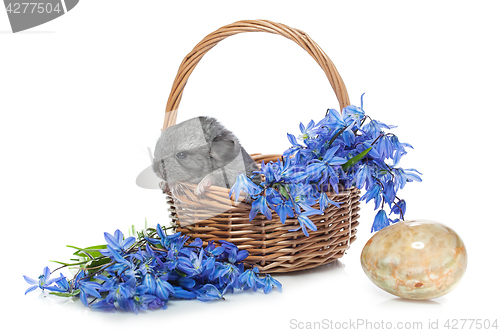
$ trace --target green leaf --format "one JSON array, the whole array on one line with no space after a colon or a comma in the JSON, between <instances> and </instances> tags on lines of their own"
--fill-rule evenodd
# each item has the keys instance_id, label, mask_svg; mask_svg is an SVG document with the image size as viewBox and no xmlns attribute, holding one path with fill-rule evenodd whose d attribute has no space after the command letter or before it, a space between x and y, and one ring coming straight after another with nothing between
<instances>
[{"instance_id":1,"label":"green leaf","mask_svg":"<svg viewBox=\"0 0 500 333\"><path fill-rule=\"evenodd\" d=\"M52 260L48 260L51 262L63 265L64 266L76 266L85 264L89 262L91 262L94 260L83 261L76 263L66 263L58 261Z\"/></svg>"},{"instance_id":2,"label":"green leaf","mask_svg":"<svg viewBox=\"0 0 500 333\"><path fill-rule=\"evenodd\" d=\"M91 263L86 266L89 275L91 275L97 272L98 270L102 269L102 266L107 264L111 263L111 259L106 257L101 259L92 261Z\"/></svg>"},{"instance_id":3,"label":"green leaf","mask_svg":"<svg viewBox=\"0 0 500 333\"><path fill-rule=\"evenodd\" d=\"M107 247L107 245L99 245L83 248L78 247L70 245L67 245L67 247L76 249L79 251L74 252L73 255L75 255L83 257L89 257L86 253L95 258L96 257L100 257L101 255L100 251L99 250L108 248Z\"/></svg>"},{"instance_id":4,"label":"green leaf","mask_svg":"<svg viewBox=\"0 0 500 333\"><path fill-rule=\"evenodd\" d=\"M272 188L277 189L278 189L279 193L288 200L289 198L287 191L283 184L279 183L276 183L272 185Z\"/></svg>"},{"instance_id":5,"label":"green leaf","mask_svg":"<svg viewBox=\"0 0 500 333\"><path fill-rule=\"evenodd\" d=\"M350 167L361 161L361 159L365 157L373 147L370 147L368 148L362 152L348 160L347 162L342 165L342 169L345 171L347 171L349 167Z\"/></svg>"},{"instance_id":6,"label":"green leaf","mask_svg":"<svg viewBox=\"0 0 500 333\"><path fill-rule=\"evenodd\" d=\"M286 199L288 200L289 198L289 196L286 189L283 185L280 185L279 187L279 191L282 196Z\"/></svg>"},{"instance_id":7,"label":"green leaf","mask_svg":"<svg viewBox=\"0 0 500 333\"><path fill-rule=\"evenodd\" d=\"M80 291L79 289L70 293L64 292L51 292L48 294L55 295L61 297L73 297L79 295Z\"/></svg>"}]
</instances>

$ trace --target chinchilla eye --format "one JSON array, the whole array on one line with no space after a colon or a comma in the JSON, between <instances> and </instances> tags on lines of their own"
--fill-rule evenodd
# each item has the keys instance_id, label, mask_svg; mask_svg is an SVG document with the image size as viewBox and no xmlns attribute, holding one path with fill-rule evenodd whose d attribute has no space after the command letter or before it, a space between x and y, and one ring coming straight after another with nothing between
<instances>
[{"instance_id":1,"label":"chinchilla eye","mask_svg":"<svg viewBox=\"0 0 500 333\"><path fill-rule=\"evenodd\" d=\"M183 159L187 156L186 152L180 152L176 154L176 157L179 159Z\"/></svg>"}]
</instances>

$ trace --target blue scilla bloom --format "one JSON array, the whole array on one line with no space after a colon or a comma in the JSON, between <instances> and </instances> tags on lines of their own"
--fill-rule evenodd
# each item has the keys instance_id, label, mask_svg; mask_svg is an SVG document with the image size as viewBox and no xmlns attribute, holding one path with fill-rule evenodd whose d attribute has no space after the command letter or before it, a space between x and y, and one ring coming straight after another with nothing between
<instances>
[{"instance_id":1,"label":"blue scilla bloom","mask_svg":"<svg viewBox=\"0 0 500 333\"><path fill-rule=\"evenodd\" d=\"M172 285L167 281L157 277L155 280L156 284L156 296L162 300L164 301L168 300L170 294L173 294L175 291Z\"/></svg>"},{"instance_id":2,"label":"blue scilla bloom","mask_svg":"<svg viewBox=\"0 0 500 333\"><path fill-rule=\"evenodd\" d=\"M361 96L361 106L359 107L353 106L355 105L350 105L344 108L343 112L346 116L350 117L356 121L358 129L360 127L360 123L361 119L365 116L365 112L363 109L363 100L364 92Z\"/></svg>"},{"instance_id":3,"label":"blue scilla bloom","mask_svg":"<svg viewBox=\"0 0 500 333\"><path fill-rule=\"evenodd\" d=\"M238 277L243 271L243 264L238 265L228 262L224 262L226 263L221 263L217 266L216 271L213 275L213 280L218 279L219 285L229 285L233 288L239 288L239 282Z\"/></svg>"},{"instance_id":4,"label":"blue scilla bloom","mask_svg":"<svg viewBox=\"0 0 500 333\"><path fill-rule=\"evenodd\" d=\"M106 302L110 302L114 303L116 307L126 311L131 311L133 306L129 303L133 302L133 299L132 299L136 292L135 287L136 289L136 279L130 276L125 282L117 284L117 285L110 289L108 294L106 297Z\"/></svg>"},{"instance_id":5,"label":"blue scilla bloom","mask_svg":"<svg viewBox=\"0 0 500 333\"><path fill-rule=\"evenodd\" d=\"M120 253L127 250L131 246L135 243L135 237L129 237L125 240L123 234L120 230L116 230L113 236L105 231L104 236L107 243L107 249L100 250L100 253L105 256L109 256L110 254L109 249L112 249Z\"/></svg>"},{"instance_id":6,"label":"blue scilla bloom","mask_svg":"<svg viewBox=\"0 0 500 333\"><path fill-rule=\"evenodd\" d=\"M399 164L401 157L407 154L406 149L404 148L409 148L414 149L412 148L414 147L407 143L400 143L398 138L394 135L390 137L390 139L394 150L393 159L393 163L392 167L393 167Z\"/></svg>"},{"instance_id":7,"label":"blue scilla bloom","mask_svg":"<svg viewBox=\"0 0 500 333\"><path fill-rule=\"evenodd\" d=\"M132 262L126 259L119 253L112 248L108 248L109 254L109 258L112 258L116 263L106 268L106 271L111 272L116 272L119 276L123 271L133 270L136 268ZM129 255L130 258L135 257L135 255Z\"/></svg>"},{"instance_id":8,"label":"blue scilla bloom","mask_svg":"<svg viewBox=\"0 0 500 333\"><path fill-rule=\"evenodd\" d=\"M392 125L387 125L379 121L372 119L371 121L366 124L362 126L362 130L373 138L377 138L379 134L384 132L384 129L391 129L397 127Z\"/></svg>"},{"instance_id":9,"label":"blue scilla bloom","mask_svg":"<svg viewBox=\"0 0 500 333\"><path fill-rule=\"evenodd\" d=\"M366 200L367 204L370 200L374 199L375 201L375 210L379 207L382 201L382 187L380 184L376 183L369 189L367 191L360 199L360 201Z\"/></svg>"},{"instance_id":10,"label":"blue scilla bloom","mask_svg":"<svg viewBox=\"0 0 500 333\"><path fill-rule=\"evenodd\" d=\"M324 118L317 124L320 126L326 126L331 129L336 130L343 127L347 127L347 125L345 121L344 122L344 118L337 110L333 109L329 109L325 118Z\"/></svg>"},{"instance_id":11,"label":"blue scilla bloom","mask_svg":"<svg viewBox=\"0 0 500 333\"><path fill-rule=\"evenodd\" d=\"M129 310L133 311L136 314L138 314L140 310L146 310L149 308L149 304L154 301L157 297L153 295L145 294L137 294L132 297L132 301L128 303L129 307Z\"/></svg>"},{"instance_id":12,"label":"blue scilla bloom","mask_svg":"<svg viewBox=\"0 0 500 333\"><path fill-rule=\"evenodd\" d=\"M84 280L87 279L85 271L81 270L75 277L74 282L74 287L73 285L74 290L80 290L79 296L82 303L88 308L88 295L98 298L102 297L98 291L99 290L103 289L102 285L98 283Z\"/></svg>"},{"instance_id":13,"label":"blue scilla bloom","mask_svg":"<svg viewBox=\"0 0 500 333\"><path fill-rule=\"evenodd\" d=\"M301 122L299 126L301 133L297 138L301 140L307 140L314 137L319 133L320 133L324 131L321 127L317 127L315 126L315 122L311 119L306 128Z\"/></svg>"},{"instance_id":14,"label":"blue scilla bloom","mask_svg":"<svg viewBox=\"0 0 500 333\"><path fill-rule=\"evenodd\" d=\"M297 218L300 225L300 227L295 229L291 229L290 231L296 231L300 229L302 229L304 235L308 237L309 235L307 229L314 231L318 230L317 229L316 225L310 220L309 216L323 214L323 211L318 210L314 209L310 209L303 212L303 213L299 214Z\"/></svg>"},{"instance_id":15,"label":"blue scilla bloom","mask_svg":"<svg viewBox=\"0 0 500 333\"><path fill-rule=\"evenodd\" d=\"M306 166L300 165L295 164L295 159L283 156L285 162L282 168L278 169L277 172L281 181L282 179L284 183L295 183L304 181L308 176L304 171Z\"/></svg>"},{"instance_id":16,"label":"blue scilla bloom","mask_svg":"<svg viewBox=\"0 0 500 333\"><path fill-rule=\"evenodd\" d=\"M210 301L218 299L222 299L223 297L222 293L213 285L211 284L207 284L196 290L197 296L196 298L201 301L204 302Z\"/></svg>"},{"instance_id":17,"label":"blue scilla bloom","mask_svg":"<svg viewBox=\"0 0 500 333\"><path fill-rule=\"evenodd\" d=\"M261 193L263 189L257 185L250 180L246 175L240 172L237 177L237 179L235 183L231 189L229 193L229 197L236 201L237 201L240 195L241 191L243 191L253 197ZM234 198L232 197L234 193Z\"/></svg>"},{"instance_id":18,"label":"blue scilla bloom","mask_svg":"<svg viewBox=\"0 0 500 333\"><path fill-rule=\"evenodd\" d=\"M162 309L166 309L167 307L167 302L161 300L157 297L155 297L152 301L148 303L148 309L153 310Z\"/></svg>"},{"instance_id":19,"label":"blue scilla bloom","mask_svg":"<svg viewBox=\"0 0 500 333\"><path fill-rule=\"evenodd\" d=\"M384 160L384 159L393 157L393 152L394 150L393 145L390 139L387 135L383 135L383 136L379 138L378 142L376 144L378 153L380 154L380 159Z\"/></svg>"},{"instance_id":20,"label":"blue scilla bloom","mask_svg":"<svg viewBox=\"0 0 500 333\"><path fill-rule=\"evenodd\" d=\"M191 276L200 275L203 270L203 263L204 251L205 250L201 249L198 255L195 251L191 251L189 258L183 257L179 257L179 263L177 268L187 274L187 276Z\"/></svg>"},{"instance_id":21,"label":"blue scilla bloom","mask_svg":"<svg viewBox=\"0 0 500 333\"><path fill-rule=\"evenodd\" d=\"M386 227L390 224L387 216L385 211L381 209L382 210L379 210L375 217L374 223L373 223L372 227L371 232L378 231Z\"/></svg>"},{"instance_id":22,"label":"blue scilla bloom","mask_svg":"<svg viewBox=\"0 0 500 333\"><path fill-rule=\"evenodd\" d=\"M261 195L256 199L255 199L253 203L249 214L249 221L252 221L257 214L259 212L266 216L266 218L271 219L272 217L272 213L269 207L268 206L266 196Z\"/></svg>"},{"instance_id":23,"label":"blue scilla bloom","mask_svg":"<svg viewBox=\"0 0 500 333\"><path fill-rule=\"evenodd\" d=\"M396 190L394 182L391 180L389 180L384 186L383 196L384 196L386 202L391 206L395 199L396 195Z\"/></svg>"},{"instance_id":24,"label":"blue scilla bloom","mask_svg":"<svg viewBox=\"0 0 500 333\"><path fill-rule=\"evenodd\" d=\"M341 165L347 162L347 160L343 157L336 156L336 154L340 147L338 146L334 146L327 150L323 158L323 162L327 164L332 166L336 166Z\"/></svg>"},{"instance_id":25,"label":"blue scilla bloom","mask_svg":"<svg viewBox=\"0 0 500 333\"><path fill-rule=\"evenodd\" d=\"M173 286L174 290L174 294L173 292L172 296L179 299L195 299L197 295L194 291L190 291L183 288L179 286Z\"/></svg>"},{"instance_id":26,"label":"blue scilla bloom","mask_svg":"<svg viewBox=\"0 0 500 333\"><path fill-rule=\"evenodd\" d=\"M248 269L239 276L240 287L241 286L242 286L244 290L251 289L254 291L264 288L264 282L256 275L260 272L259 271L258 267L253 267L252 269Z\"/></svg>"},{"instance_id":27,"label":"blue scilla bloom","mask_svg":"<svg viewBox=\"0 0 500 333\"><path fill-rule=\"evenodd\" d=\"M395 204L393 206L391 210L390 214L396 214L402 216L404 216L406 212L406 202L403 198L402 200L400 200Z\"/></svg>"},{"instance_id":28,"label":"blue scilla bloom","mask_svg":"<svg viewBox=\"0 0 500 333\"><path fill-rule=\"evenodd\" d=\"M309 184L306 185L301 183L299 184L293 184L289 186L290 190L290 198L296 213L300 213L300 208L307 210L312 210L311 205L316 204L316 200L312 196L311 192L313 187Z\"/></svg>"},{"instance_id":29,"label":"blue scilla bloom","mask_svg":"<svg viewBox=\"0 0 500 333\"><path fill-rule=\"evenodd\" d=\"M372 176L371 172L371 168L369 165L365 164L360 166L357 170L355 174L356 183L356 187L359 189L363 188L366 182L366 188L371 188L373 184Z\"/></svg>"},{"instance_id":30,"label":"blue scilla bloom","mask_svg":"<svg viewBox=\"0 0 500 333\"><path fill-rule=\"evenodd\" d=\"M156 230L157 234L160 238L160 240L147 237L144 238L150 243L153 244L160 244L165 248L169 248L171 244L174 244L174 247L182 247L182 246L187 239L189 237L183 237L181 233L179 232L176 233L171 235L167 235L165 231L162 228L160 224L157 224Z\"/></svg>"},{"instance_id":31,"label":"blue scilla bloom","mask_svg":"<svg viewBox=\"0 0 500 333\"><path fill-rule=\"evenodd\" d=\"M210 240L205 248L205 252L214 256L217 256L224 252L224 248L222 246L216 247L213 240Z\"/></svg>"},{"instance_id":32,"label":"blue scilla bloom","mask_svg":"<svg viewBox=\"0 0 500 333\"><path fill-rule=\"evenodd\" d=\"M276 171L279 165L275 165L272 161L268 163L264 163L264 161L262 161L261 166L261 170L259 171L254 171L255 174L260 174L264 176L264 179L260 186L270 186L273 182L280 181L280 176L276 174ZM255 190L256 194L258 194L263 190L260 188ZM248 184L250 187L256 184L252 183L253 185ZM230 195L231 197L231 192ZM247 193L246 191L244 190Z\"/></svg>"},{"instance_id":33,"label":"blue scilla bloom","mask_svg":"<svg viewBox=\"0 0 500 333\"><path fill-rule=\"evenodd\" d=\"M50 288L49 290L59 292L70 292L71 290L71 288L67 279L61 272L60 275L60 280L56 281L55 280L56 286L48 287L47 288L47 289Z\"/></svg>"},{"instance_id":34,"label":"blue scilla bloom","mask_svg":"<svg viewBox=\"0 0 500 333\"><path fill-rule=\"evenodd\" d=\"M199 278L202 278L209 277L213 275L215 271L215 263L216 265L215 257L211 256L203 261L203 271Z\"/></svg>"},{"instance_id":35,"label":"blue scilla bloom","mask_svg":"<svg viewBox=\"0 0 500 333\"><path fill-rule=\"evenodd\" d=\"M407 182L411 182L416 181L416 182L420 182L423 180L417 175L420 174L421 176L421 173L414 169L393 168L395 169L393 169L395 181L394 182L398 188L403 189Z\"/></svg>"},{"instance_id":36,"label":"blue scilla bloom","mask_svg":"<svg viewBox=\"0 0 500 333\"><path fill-rule=\"evenodd\" d=\"M294 155L298 152L299 152L305 148L304 146L300 145L297 141L296 137L290 134L287 134L288 140L293 145L282 154L285 156L290 156Z\"/></svg>"},{"instance_id":37,"label":"blue scilla bloom","mask_svg":"<svg viewBox=\"0 0 500 333\"><path fill-rule=\"evenodd\" d=\"M318 201L320 206L320 210L323 211L331 204L339 208L340 208L340 204L334 201L329 198L326 192L321 192L319 195L319 199Z\"/></svg>"},{"instance_id":38,"label":"blue scilla bloom","mask_svg":"<svg viewBox=\"0 0 500 333\"><path fill-rule=\"evenodd\" d=\"M52 284L61 280L65 277L64 276L51 279L50 278L51 273L49 268L45 267L42 273L38 278L38 280L28 277L24 275L23 276L25 280L28 284L33 285L26 290L25 293L26 294L38 288L42 289L42 290L46 289L51 290L51 286Z\"/></svg>"},{"instance_id":39,"label":"blue scilla bloom","mask_svg":"<svg viewBox=\"0 0 500 333\"><path fill-rule=\"evenodd\" d=\"M282 290L282 284L271 276L272 275L266 274L266 276L263 280L264 287L263 288L264 293L267 294L271 292L273 288L277 288L277 289L280 293Z\"/></svg>"},{"instance_id":40,"label":"blue scilla bloom","mask_svg":"<svg viewBox=\"0 0 500 333\"><path fill-rule=\"evenodd\" d=\"M107 301L106 299L103 299L93 304L92 303L90 307L95 310L107 312L114 312L116 309L114 302Z\"/></svg>"},{"instance_id":41,"label":"blue scilla bloom","mask_svg":"<svg viewBox=\"0 0 500 333\"><path fill-rule=\"evenodd\" d=\"M281 223L284 224L286 220L287 217L292 217L293 219L294 215L293 206L291 200L283 200L280 198L274 198L272 202L276 206L272 206L280 218Z\"/></svg>"},{"instance_id":42,"label":"blue scilla bloom","mask_svg":"<svg viewBox=\"0 0 500 333\"><path fill-rule=\"evenodd\" d=\"M146 293L146 294L155 295L156 293L156 284L155 279L153 275L149 273L147 273L144 277L141 286L137 288L139 289L140 287L140 291Z\"/></svg>"},{"instance_id":43,"label":"blue scilla bloom","mask_svg":"<svg viewBox=\"0 0 500 333\"><path fill-rule=\"evenodd\" d=\"M219 240L224 250L224 252L217 258L223 260L227 260L231 263L233 264L241 261L248 257L248 251L246 250L239 250L237 246L232 243L228 242L224 240Z\"/></svg>"}]
</instances>

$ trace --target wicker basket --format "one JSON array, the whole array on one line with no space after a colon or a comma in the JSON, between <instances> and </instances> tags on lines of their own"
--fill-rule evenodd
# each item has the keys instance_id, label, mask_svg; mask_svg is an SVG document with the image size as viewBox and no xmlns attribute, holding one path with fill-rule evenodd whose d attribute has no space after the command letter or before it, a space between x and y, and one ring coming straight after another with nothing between
<instances>
[{"instance_id":1,"label":"wicker basket","mask_svg":"<svg viewBox=\"0 0 500 333\"><path fill-rule=\"evenodd\" d=\"M199 237L205 242L222 239L232 242L241 249L248 250L247 264L258 266L261 272L266 273L288 272L312 268L329 263L342 257L356 237L359 214L359 192L356 188L340 189L338 194L332 192L328 194L331 199L342 203L339 209L331 204L322 215L311 217L317 227L317 231L311 231L308 238L300 230L292 232L288 230L297 228L299 224L296 219L288 219L283 226L278 216L274 211L272 221L259 214L250 222L248 217L251 205L244 202L242 196L237 202L229 199L229 189L212 187L205 193L202 203L188 200L184 202L174 201L167 192L167 203L170 207L172 221L178 231L193 237ZM341 109L350 104L344 84L331 60L306 33L279 23L259 20L240 21L223 27L205 37L184 59L180 66L169 96L163 129L176 124L177 112L183 90L190 75L203 56L219 42L229 36L244 32L266 32L281 35L294 41L310 54L323 69L338 99ZM267 155L255 154L251 156L259 166L261 161L276 161L282 155ZM227 207L224 212L220 214L220 207Z\"/></svg>"}]
</instances>

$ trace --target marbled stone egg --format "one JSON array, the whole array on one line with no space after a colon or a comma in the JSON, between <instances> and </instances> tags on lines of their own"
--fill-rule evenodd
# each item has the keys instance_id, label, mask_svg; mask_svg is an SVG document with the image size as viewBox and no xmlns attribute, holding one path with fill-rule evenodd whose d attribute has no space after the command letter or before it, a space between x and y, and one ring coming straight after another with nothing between
<instances>
[{"instance_id":1,"label":"marbled stone egg","mask_svg":"<svg viewBox=\"0 0 500 333\"><path fill-rule=\"evenodd\" d=\"M410 299L428 299L435 298L445 295L456 287L460 281L466 269L467 263L467 253L462 239L450 228L437 222L420 220L397 222L396 223L377 232L366 244L361 255L361 265L368 278L382 289L394 295Z\"/></svg>"}]
</instances>

